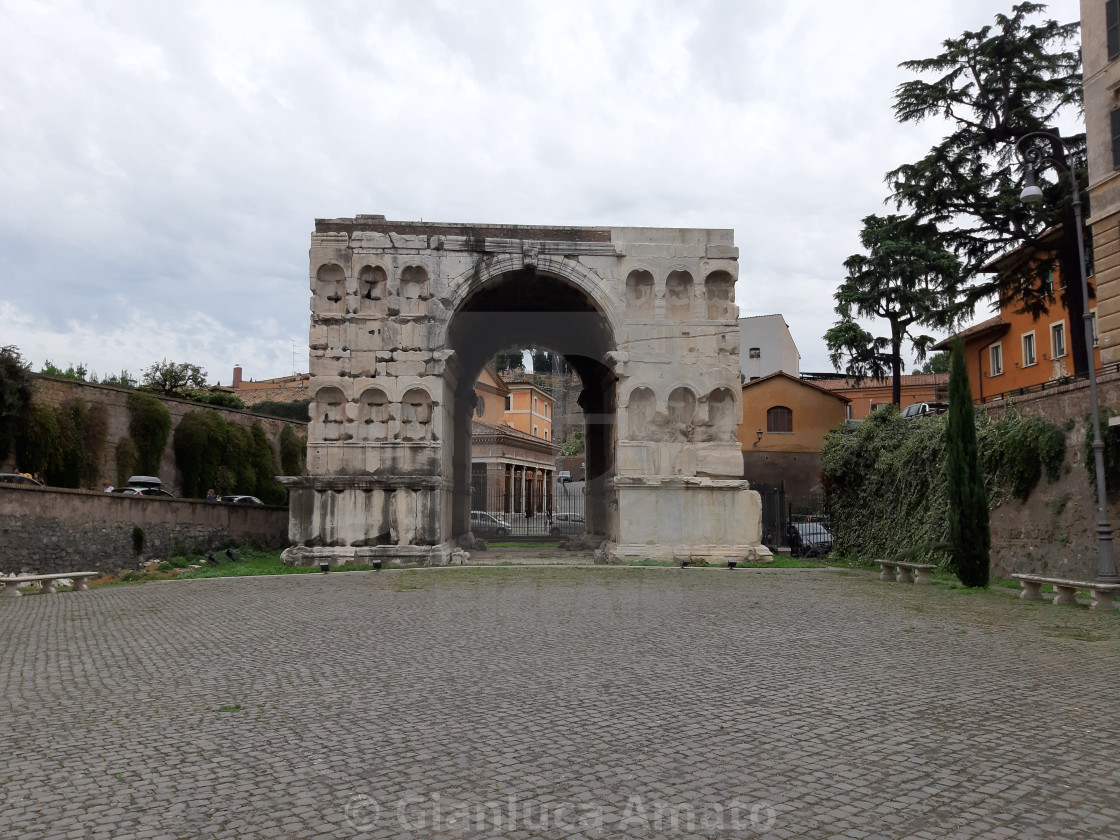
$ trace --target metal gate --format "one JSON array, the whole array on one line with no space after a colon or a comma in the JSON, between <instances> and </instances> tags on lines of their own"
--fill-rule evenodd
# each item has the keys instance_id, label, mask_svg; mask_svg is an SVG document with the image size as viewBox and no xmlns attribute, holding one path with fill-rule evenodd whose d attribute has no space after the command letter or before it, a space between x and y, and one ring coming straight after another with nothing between
<instances>
[{"instance_id":1,"label":"metal gate","mask_svg":"<svg viewBox=\"0 0 1120 840\"><path fill-rule=\"evenodd\" d=\"M760 493L762 504L762 542L773 550L787 547L792 555L810 557L821 556L831 551L832 537L830 531L826 497L822 494L812 494L796 497L786 492L784 484L778 486L758 485L752 487Z\"/></svg>"},{"instance_id":2,"label":"metal gate","mask_svg":"<svg viewBox=\"0 0 1120 840\"><path fill-rule=\"evenodd\" d=\"M584 482L557 482L550 488L542 482L525 481L511 479L502 487L486 487L483 481L472 479L471 530L474 535L489 540L507 539L553 541L570 536L581 536L586 530Z\"/></svg>"}]
</instances>

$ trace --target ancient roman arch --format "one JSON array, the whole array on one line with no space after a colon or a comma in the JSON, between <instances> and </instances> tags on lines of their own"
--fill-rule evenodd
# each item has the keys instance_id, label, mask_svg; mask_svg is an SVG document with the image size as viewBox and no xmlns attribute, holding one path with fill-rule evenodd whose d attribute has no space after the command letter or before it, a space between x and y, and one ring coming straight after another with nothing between
<instances>
[{"instance_id":1,"label":"ancient roman arch","mask_svg":"<svg viewBox=\"0 0 1120 840\"><path fill-rule=\"evenodd\" d=\"M444 563L470 525L471 417L476 377L493 353L517 343L547 347L564 356L580 376L586 440L588 530L601 537L608 558L742 559L760 548L760 501L743 479L737 431L742 412L736 303L737 252L731 230L508 226L386 221L381 215L317 221L311 244L310 411L306 475L284 479L291 489L289 563L360 562Z\"/></svg>"}]
</instances>

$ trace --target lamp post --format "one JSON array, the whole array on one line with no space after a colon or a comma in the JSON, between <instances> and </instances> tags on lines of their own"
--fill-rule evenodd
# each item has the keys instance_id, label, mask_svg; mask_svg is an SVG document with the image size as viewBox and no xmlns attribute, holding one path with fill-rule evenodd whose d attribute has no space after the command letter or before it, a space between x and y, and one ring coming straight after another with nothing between
<instances>
[{"instance_id":1,"label":"lamp post","mask_svg":"<svg viewBox=\"0 0 1120 840\"><path fill-rule=\"evenodd\" d=\"M1104 446L1100 429L1097 383L1094 359L1093 318L1089 306L1080 193L1076 172L1067 160L1061 136L1055 128L1026 134L1016 144L1016 149L1026 166L1025 184L1020 196L1024 203L1039 202L1044 196L1037 182L1037 171L1048 165L1069 174L1076 232L1081 292L1084 304L1083 331L1086 346L1096 479L1098 560L1097 581L1102 582L1120 582L1113 555L1112 530L1108 519L1103 454Z\"/></svg>"}]
</instances>

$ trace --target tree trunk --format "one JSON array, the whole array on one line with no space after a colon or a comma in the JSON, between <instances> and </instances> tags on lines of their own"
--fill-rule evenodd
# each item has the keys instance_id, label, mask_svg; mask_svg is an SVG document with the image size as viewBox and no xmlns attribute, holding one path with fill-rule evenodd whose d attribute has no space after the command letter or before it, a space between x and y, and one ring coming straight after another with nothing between
<instances>
[{"instance_id":1,"label":"tree trunk","mask_svg":"<svg viewBox=\"0 0 1120 840\"><path fill-rule=\"evenodd\" d=\"M901 337L898 333L898 327L892 322L892 355L891 359L892 371L892 403L901 410L901 373L902 369L901 350Z\"/></svg>"}]
</instances>

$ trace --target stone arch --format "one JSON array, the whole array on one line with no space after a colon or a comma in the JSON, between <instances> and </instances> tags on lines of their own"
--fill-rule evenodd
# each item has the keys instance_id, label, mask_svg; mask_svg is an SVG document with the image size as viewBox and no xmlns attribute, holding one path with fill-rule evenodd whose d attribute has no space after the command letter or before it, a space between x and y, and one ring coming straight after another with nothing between
<instances>
[{"instance_id":1,"label":"stone arch","mask_svg":"<svg viewBox=\"0 0 1120 840\"><path fill-rule=\"evenodd\" d=\"M670 272L666 278L665 295L666 317L675 320L689 320L692 316L693 277L688 271L679 270Z\"/></svg>"},{"instance_id":2,"label":"stone arch","mask_svg":"<svg viewBox=\"0 0 1120 840\"><path fill-rule=\"evenodd\" d=\"M707 307L707 319L712 320L724 320L736 317L734 301L734 279L728 271L718 270L709 274L705 279L705 295Z\"/></svg>"},{"instance_id":3,"label":"stone arch","mask_svg":"<svg viewBox=\"0 0 1120 840\"><path fill-rule=\"evenodd\" d=\"M359 272L358 295L359 293L358 312L364 314L370 314L383 315L387 314L388 292L388 278L385 269L380 266L365 265Z\"/></svg>"},{"instance_id":4,"label":"stone arch","mask_svg":"<svg viewBox=\"0 0 1120 840\"><path fill-rule=\"evenodd\" d=\"M315 275L315 281L312 286L313 295L313 311L326 315L341 315L345 313L345 285L346 277L344 268L336 263L327 263L319 267Z\"/></svg>"},{"instance_id":5,"label":"stone arch","mask_svg":"<svg viewBox=\"0 0 1120 840\"><path fill-rule=\"evenodd\" d=\"M364 389L359 399L357 422L357 439L364 441L385 441L390 439L392 415L392 406L388 396L384 390L378 387Z\"/></svg>"},{"instance_id":6,"label":"stone arch","mask_svg":"<svg viewBox=\"0 0 1120 840\"><path fill-rule=\"evenodd\" d=\"M654 279L651 272L636 268L627 275L625 291L626 310L627 316L652 317L654 313Z\"/></svg>"},{"instance_id":7,"label":"stone arch","mask_svg":"<svg viewBox=\"0 0 1120 840\"><path fill-rule=\"evenodd\" d=\"M689 439L692 434L696 419L696 412L697 400L694 391L685 385L673 389L668 396L667 405L667 419L668 427L680 440Z\"/></svg>"},{"instance_id":8,"label":"stone arch","mask_svg":"<svg viewBox=\"0 0 1120 840\"><path fill-rule=\"evenodd\" d=\"M401 271L399 286L400 314L407 316L426 316L428 312L428 301L431 297L428 271L423 266L411 265L406 267Z\"/></svg>"},{"instance_id":9,"label":"stone arch","mask_svg":"<svg viewBox=\"0 0 1120 840\"><path fill-rule=\"evenodd\" d=\"M651 440L654 431L653 424L656 412L656 396L653 390L644 386L640 386L633 389L628 396L627 409L628 436L630 440Z\"/></svg>"},{"instance_id":10,"label":"stone arch","mask_svg":"<svg viewBox=\"0 0 1120 840\"><path fill-rule=\"evenodd\" d=\"M346 431L347 416L346 412L347 398L340 388L333 386L324 386L317 390L310 409L314 427L311 431L324 441L344 441L351 437Z\"/></svg>"},{"instance_id":11,"label":"stone arch","mask_svg":"<svg viewBox=\"0 0 1120 840\"><path fill-rule=\"evenodd\" d=\"M726 387L717 387L708 394L706 399L707 411L707 432L706 437L711 440L724 441L737 439L738 422L736 418L738 413L736 400L733 391Z\"/></svg>"},{"instance_id":12,"label":"stone arch","mask_svg":"<svg viewBox=\"0 0 1120 840\"><path fill-rule=\"evenodd\" d=\"M406 391L401 400L400 439L406 441L427 441L437 439L434 433L434 414L433 410L434 402L427 390L421 387L413 387Z\"/></svg>"}]
</instances>

